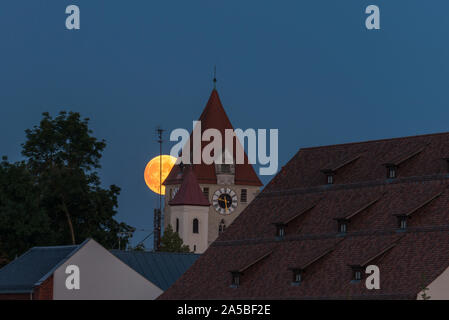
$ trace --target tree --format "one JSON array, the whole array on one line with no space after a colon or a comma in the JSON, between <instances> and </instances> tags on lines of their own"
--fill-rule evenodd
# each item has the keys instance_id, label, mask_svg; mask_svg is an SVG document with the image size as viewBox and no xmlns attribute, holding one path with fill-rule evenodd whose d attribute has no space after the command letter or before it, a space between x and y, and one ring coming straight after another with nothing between
<instances>
[{"instance_id":1,"label":"tree","mask_svg":"<svg viewBox=\"0 0 449 320\"><path fill-rule=\"evenodd\" d=\"M142 243L137 244L134 248L133 246L131 249L131 251L145 252L145 245Z\"/></svg>"},{"instance_id":2,"label":"tree","mask_svg":"<svg viewBox=\"0 0 449 320\"><path fill-rule=\"evenodd\" d=\"M186 252L190 252L190 250L189 246L183 244L183 240L179 237L178 233L173 231L171 225L168 225L164 232L164 233L161 239L160 251L167 252L179 252L183 253Z\"/></svg>"},{"instance_id":3,"label":"tree","mask_svg":"<svg viewBox=\"0 0 449 320\"><path fill-rule=\"evenodd\" d=\"M28 249L30 245L43 245L49 242L53 243L52 234L50 230L51 221L46 214L44 209L40 207L38 186L34 183L34 179L28 171L24 162L20 162L13 164L8 163L6 158L4 158L0 165L0 265L5 264Z\"/></svg>"},{"instance_id":4,"label":"tree","mask_svg":"<svg viewBox=\"0 0 449 320\"><path fill-rule=\"evenodd\" d=\"M422 300L430 300L431 298L432 297L427 294L427 291L429 291L429 289L426 285L426 278L424 274L422 276L421 292L421 296L420 294Z\"/></svg>"},{"instance_id":5,"label":"tree","mask_svg":"<svg viewBox=\"0 0 449 320\"><path fill-rule=\"evenodd\" d=\"M112 185L108 188L103 188L96 170L100 168L100 160L106 144L104 140L96 140L88 126L89 119L81 119L79 113L69 112L62 112L53 119L48 113L43 113L43 118L38 126L26 131L26 141L23 145L22 155L26 158L23 162L11 164L4 159L0 167L0 255L4 251L10 259L16 246L19 254L30 247L44 243L58 245L79 243L90 236L109 249L118 246L119 234L127 233L120 240L126 246L135 229L123 223L117 222L114 218L118 204L119 187ZM16 245L17 241L24 244Z\"/></svg>"}]
</instances>

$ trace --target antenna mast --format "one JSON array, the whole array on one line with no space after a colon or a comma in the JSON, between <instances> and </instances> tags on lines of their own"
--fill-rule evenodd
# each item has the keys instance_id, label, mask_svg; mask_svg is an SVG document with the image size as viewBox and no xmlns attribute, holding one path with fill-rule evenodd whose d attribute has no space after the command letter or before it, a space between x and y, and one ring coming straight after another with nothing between
<instances>
[{"instance_id":1,"label":"antenna mast","mask_svg":"<svg viewBox=\"0 0 449 320\"><path fill-rule=\"evenodd\" d=\"M160 149L159 160L160 164L159 173L159 208L154 210L154 233L153 231L154 239L154 250L159 252L160 247L161 235L162 205L162 148L163 140L162 138L164 130L162 128L158 127L156 131L158 139L157 142L159 143Z\"/></svg>"}]
</instances>

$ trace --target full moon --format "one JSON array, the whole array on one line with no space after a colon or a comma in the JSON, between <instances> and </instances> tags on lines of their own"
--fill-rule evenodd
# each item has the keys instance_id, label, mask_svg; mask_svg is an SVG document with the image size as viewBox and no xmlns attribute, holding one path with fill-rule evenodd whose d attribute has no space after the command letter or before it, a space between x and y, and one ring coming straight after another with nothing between
<instances>
[{"instance_id":1,"label":"full moon","mask_svg":"<svg viewBox=\"0 0 449 320\"><path fill-rule=\"evenodd\" d=\"M162 157L162 173L161 177L162 179L162 184L168 176L175 163L177 159L169 155L164 155L160 156L157 156L150 160L147 165L144 172L144 178L147 185L154 193L165 195L165 187L163 184L160 191L160 160Z\"/></svg>"}]
</instances>

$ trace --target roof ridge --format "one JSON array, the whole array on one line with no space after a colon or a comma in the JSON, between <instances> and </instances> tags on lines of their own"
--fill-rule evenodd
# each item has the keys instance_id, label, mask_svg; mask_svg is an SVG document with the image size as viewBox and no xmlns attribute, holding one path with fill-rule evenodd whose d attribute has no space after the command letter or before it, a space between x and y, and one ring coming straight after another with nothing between
<instances>
[{"instance_id":1,"label":"roof ridge","mask_svg":"<svg viewBox=\"0 0 449 320\"><path fill-rule=\"evenodd\" d=\"M353 145L358 145L370 143L384 142L389 141L393 141L404 140L413 138L428 137L444 135L449 135L449 131L444 131L446 132L432 133L426 134L416 135L401 137L389 138L377 139L354 142L340 143L328 145L323 145L319 146L309 147L300 148L299 150L307 150L322 149L332 147L342 146Z\"/></svg>"}]
</instances>

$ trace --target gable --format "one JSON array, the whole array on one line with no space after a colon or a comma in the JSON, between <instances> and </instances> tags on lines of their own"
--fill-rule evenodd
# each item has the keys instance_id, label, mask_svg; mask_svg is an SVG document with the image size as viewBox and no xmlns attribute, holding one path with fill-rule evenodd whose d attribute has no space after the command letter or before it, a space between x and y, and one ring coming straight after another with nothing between
<instances>
[{"instance_id":1,"label":"gable","mask_svg":"<svg viewBox=\"0 0 449 320\"><path fill-rule=\"evenodd\" d=\"M54 290L53 296L55 300L100 300L133 299L142 299L149 300L154 299L162 293L161 289L123 262L103 247L93 240L90 240L72 256L55 270L53 274ZM68 290L64 284L68 276L65 272L68 265L77 265L80 271L80 290Z\"/></svg>"}]
</instances>

